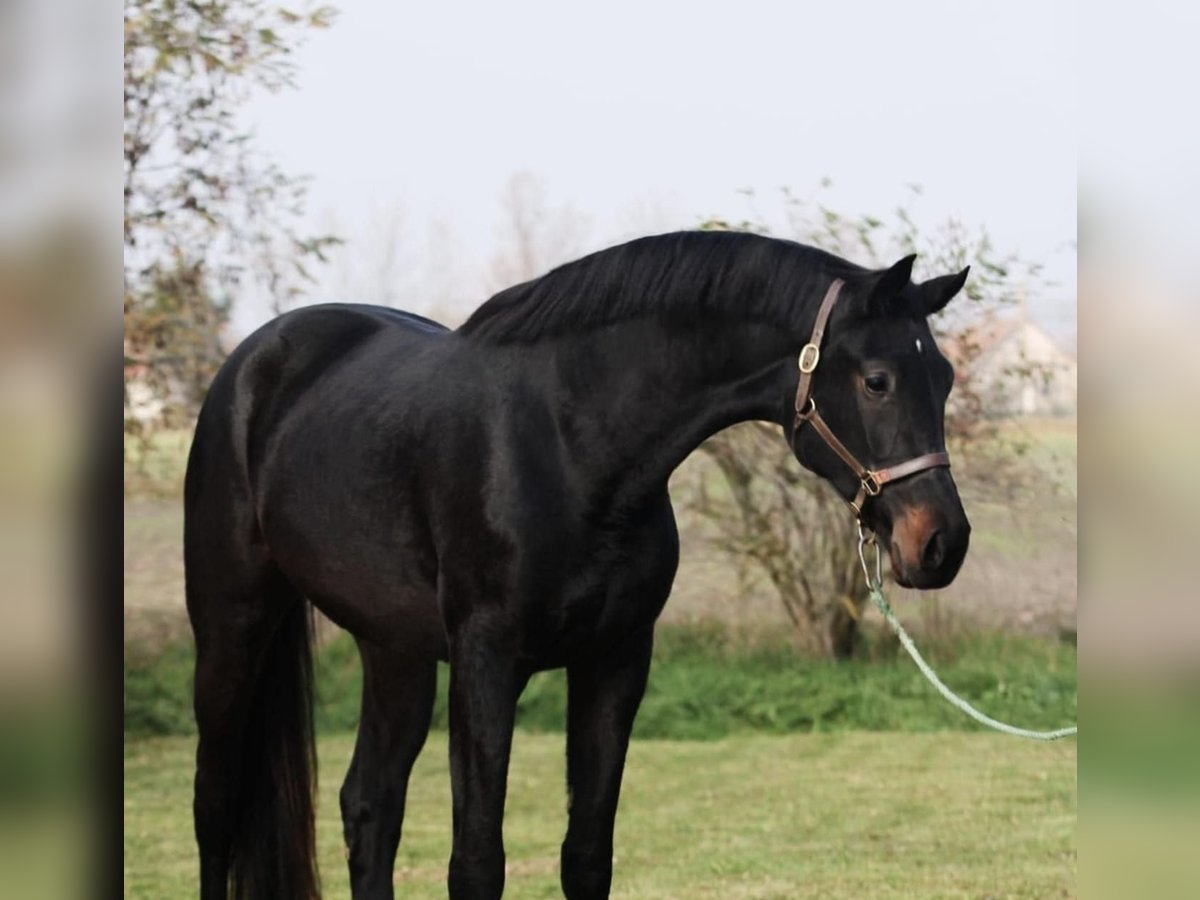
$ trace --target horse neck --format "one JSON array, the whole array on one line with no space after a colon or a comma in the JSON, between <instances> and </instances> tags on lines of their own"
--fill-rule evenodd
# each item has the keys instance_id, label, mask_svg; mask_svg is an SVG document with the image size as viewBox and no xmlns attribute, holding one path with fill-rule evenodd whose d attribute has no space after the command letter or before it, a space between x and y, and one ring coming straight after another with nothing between
<instances>
[{"instance_id":1,"label":"horse neck","mask_svg":"<svg viewBox=\"0 0 1200 900\"><path fill-rule=\"evenodd\" d=\"M599 492L618 489L635 497L664 486L672 471L704 440L730 425L754 419L785 423L788 392L795 390L795 355L804 340L776 326L759 323L704 323L682 330L646 320L611 325L594 333L555 340L548 357L553 375L550 403L569 463L580 467Z\"/></svg>"}]
</instances>

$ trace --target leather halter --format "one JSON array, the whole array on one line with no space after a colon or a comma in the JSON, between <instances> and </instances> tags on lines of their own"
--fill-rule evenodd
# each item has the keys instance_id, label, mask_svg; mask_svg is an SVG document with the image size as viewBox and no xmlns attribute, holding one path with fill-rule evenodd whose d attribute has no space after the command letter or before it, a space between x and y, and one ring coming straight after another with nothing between
<instances>
[{"instance_id":1,"label":"leather halter","mask_svg":"<svg viewBox=\"0 0 1200 900\"><path fill-rule=\"evenodd\" d=\"M794 448L801 426L807 423L811 425L830 448L848 465L860 482L859 490L850 505L857 517L861 516L862 507L867 498L878 495L885 485L931 468L950 466L949 455L944 451L928 453L885 468L873 470L863 465L835 435L817 410L815 399L811 397L812 379L820 359L820 350L828 320L844 284L843 279L835 279L831 284L819 308L810 341L801 349L798 359L800 375L796 394L792 441Z\"/></svg>"}]
</instances>

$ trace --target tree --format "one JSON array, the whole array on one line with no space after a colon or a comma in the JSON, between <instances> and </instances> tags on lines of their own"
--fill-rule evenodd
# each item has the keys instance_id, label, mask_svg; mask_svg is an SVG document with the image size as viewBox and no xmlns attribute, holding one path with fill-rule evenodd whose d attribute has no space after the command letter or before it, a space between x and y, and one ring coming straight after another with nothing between
<instances>
[{"instance_id":1,"label":"tree","mask_svg":"<svg viewBox=\"0 0 1200 900\"><path fill-rule=\"evenodd\" d=\"M322 259L332 237L302 235L298 228L307 189L304 180L287 175L254 150L253 138L238 125L237 112L254 90L278 91L293 85L294 65L290 57L308 29L328 27L334 15L329 6L299 12L273 7L256 0L126 0L124 8L124 307L126 368L125 433L144 436L150 424L133 413L130 380L155 399L168 425L191 414L224 354L219 340L235 294L259 289L277 311L293 300L308 279L307 260Z\"/></svg>"},{"instance_id":2,"label":"tree","mask_svg":"<svg viewBox=\"0 0 1200 900\"><path fill-rule=\"evenodd\" d=\"M541 180L530 172L518 172L511 176L501 196L502 221L500 228L501 249L492 260L492 287L497 290L532 279L578 255L589 226L584 217L567 205L553 210L547 206L545 187Z\"/></svg>"},{"instance_id":3,"label":"tree","mask_svg":"<svg viewBox=\"0 0 1200 900\"><path fill-rule=\"evenodd\" d=\"M372 203L367 222L356 228L346 229L329 213L326 230L338 233L343 239L345 245L332 255L332 263L327 270L328 277L322 279L327 295L341 299L400 308L410 308L420 301L419 280L416 276L420 268L420 260L412 253L413 243L404 209L399 200Z\"/></svg>"},{"instance_id":4,"label":"tree","mask_svg":"<svg viewBox=\"0 0 1200 900\"><path fill-rule=\"evenodd\" d=\"M858 640L858 625L865 602L851 520L843 501L822 481L802 473L775 427L750 422L718 434L700 447L703 457L712 463L688 502L707 524L708 539L735 562L744 581L764 576L777 595L801 645L813 653L843 658L852 655ZM1019 483L1022 474L1012 463L1012 454L998 452L998 422L988 415L980 392L970 379L970 363L981 348L969 338L978 319L1017 302L1020 293L1041 278L1041 266L1022 261L1015 254L997 255L985 230L970 230L955 219L924 233L917 228L910 208L901 205L890 218L843 216L820 201L819 193L805 200L785 189L783 196L788 235L865 265L882 267L909 253L919 253L915 281L972 266L972 275L965 290L968 303L951 304L930 323L939 340L955 339L958 377L946 414L947 444L956 459L956 470L986 490L1002 492ZM761 221L747 220L734 224L712 218L701 227L770 233L771 229ZM1032 367L1011 373L1013 378L1044 377Z\"/></svg>"}]
</instances>

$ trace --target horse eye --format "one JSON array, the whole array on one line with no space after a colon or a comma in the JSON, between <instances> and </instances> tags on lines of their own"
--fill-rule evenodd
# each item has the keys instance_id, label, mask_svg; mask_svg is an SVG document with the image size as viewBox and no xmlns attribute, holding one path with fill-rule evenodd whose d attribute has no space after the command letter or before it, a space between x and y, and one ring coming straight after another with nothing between
<instances>
[{"instance_id":1,"label":"horse eye","mask_svg":"<svg viewBox=\"0 0 1200 900\"><path fill-rule=\"evenodd\" d=\"M868 392L874 394L882 394L886 393L889 387L889 379L886 373L871 373L865 377L864 382Z\"/></svg>"}]
</instances>

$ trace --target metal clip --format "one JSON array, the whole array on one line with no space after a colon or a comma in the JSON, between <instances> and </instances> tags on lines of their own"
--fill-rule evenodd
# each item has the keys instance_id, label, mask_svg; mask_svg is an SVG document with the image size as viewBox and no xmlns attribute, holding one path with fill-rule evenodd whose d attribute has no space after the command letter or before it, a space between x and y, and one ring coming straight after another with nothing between
<instances>
[{"instance_id":1,"label":"metal clip","mask_svg":"<svg viewBox=\"0 0 1200 900\"><path fill-rule=\"evenodd\" d=\"M875 534L866 530L860 522L858 526L858 554L868 589L873 590L882 589L882 560L879 546ZM875 576L873 582L868 563L866 559L866 547L869 543L875 551Z\"/></svg>"}]
</instances>

